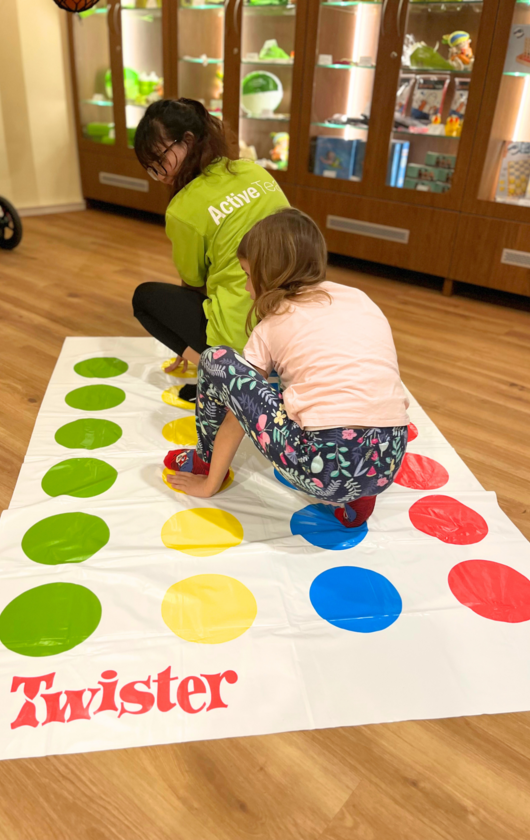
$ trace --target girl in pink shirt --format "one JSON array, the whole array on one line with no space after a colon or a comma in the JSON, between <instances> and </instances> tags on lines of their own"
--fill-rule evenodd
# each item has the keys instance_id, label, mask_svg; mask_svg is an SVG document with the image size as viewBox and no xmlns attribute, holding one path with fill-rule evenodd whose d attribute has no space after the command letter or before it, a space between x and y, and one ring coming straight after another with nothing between
<instances>
[{"instance_id":1,"label":"girl in pink shirt","mask_svg":"<svg viewBox=\"0 0 530 840\"><path fill-rule=\"evenodd\" d=\"M197 425L198 449L169 452L164 464L177 472L168 479L175 488L194 496L209 497L218 491L236 451L245 433L288 483L321 501L336 505L335 516L347 527L359 527L373 511L376 497L390 487L403 459L407 442L408 404L401 381L391 329L381 310L360 290L325 281L327 254L324 240L316 224L301 212L289 207L258 222L242 240L237 254L248 278L247 289L255 302L246 326L249 330L253 316L257 322L242 356L227 346L209 347L201 356L198 373ZM280 377L283 393L278 393L266 380L274 368Z\"/></svg>"}]
</instances>

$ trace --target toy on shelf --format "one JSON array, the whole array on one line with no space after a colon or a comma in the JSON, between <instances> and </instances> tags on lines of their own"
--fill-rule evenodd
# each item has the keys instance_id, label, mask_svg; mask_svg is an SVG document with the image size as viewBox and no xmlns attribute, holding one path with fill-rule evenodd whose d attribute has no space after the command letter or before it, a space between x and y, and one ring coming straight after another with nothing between
<instances>
[{"instance_id":1,"label":"toy on shelf","mask_svg":"<svg viewBox=\"0 0 530 840\"><path fill-rule=\"evenodd\" d=\"M458 70L471 70L474 62L474 57L471 45L471 41L469 33L462 31L456 31L448 35L443 36L442 43L449 45L449 61L454 68Z\"/></svg>"},{"instance_id":2,"label":"toy on shelf","mask_svg":"<svg viewBox=\"0 0 530 840\"><path fill-rule=\"evenodd\" d=\"M124 75L124 80L125 98L128 100L133 100L139 95L139 77L137 72L130 68L124 67L123 73ZM105 91L109 100L113 99L112 77L110 69L105 73Z\"/></svg>"},{"instance_id":3,"label":"toy on shelf","mask_svg":"<svg viewBox=\"0 0 530 840\"><path fill-rule=\"evenodd\" d=\"M434 125L441 128L440 124L443 104L449 83L449 77L445 76L433 76L426 75L417 78L416 84L412 98L411 114L411 118L417 121Z\"/></svg>"},{"instance_id":4,"label":"toy on shelf","mask_svg":"<svg viewBox=\"0 0 530 840\"><path fill-rule=\"evenodd\" d=\"M284 6L288 5L289 0L248 0L248 5L251 6L274 6L272 5Z\"/></svg>"},{"instance_id":5,"label":"toy on shelf","mask_svg":"<svg viewBox=\"0 0 530 840\"><path fill-rule=\"evenodd\" d=\"M279 78L273 74L267 71L254 71L242 79L242 88L241 103L245 112L251 116L256 117L261 117L274 112L279 105L283 98L283 85Z\"/></svg>"},{"instance_id":6,"label":"toy on shelf","mask_svg":"<svg viewBox=\"0 0 530 840\"><path fill-rule=\"evenodd\" d=\"M244 140L240 138L239 141L239 150L241 159L250 160L254 162L257 161L258 156L256 150L256 149L253 145L249 146Z\"/></svg>"},{"instance_id":7,"label":"toy on shelf","mask_svg":"<svg viewBox=\"0 0 530 840\"><path fill-rule=\"evenodd\" d=\"M530 143L524 142L506 142L503 152L503 156L500 171L496 194L496 200L506 202L517 202L521 199L525 199L530 181Z\"/></svg>"},{"instance_id":8,"label":"toy on shelf","mask_svg":"<svg viewBox=\"0 0 530 840\"><path fill-rule=\"evenodd\" d=\"M448 61L437 51L438 42L434 48L429 46L423 42L418 42L410 55L410 66L415 69L420 68L436 70L453 70L455 66Z\"/></svg>"},{"instance_id":9,"label":"toy on shelf","mask_svg":"<svg viewBox=\"0 0 530 840\"><path fill-rule=\"evenodd\" d=\"M276 39L269 39L271 40L266 40L262 48L259 53L259 61L268 61L289 62L291 57L279 46Z\"/></svg>"},{"instance_id":10,"label":"toy on shelf","mask_svg":"<svg viewBox=\"0 0 530 840\"><path fill-rule=\"evenodd\" d=\"M272 162L274 162L279 170L287 169L289 153L289 133L285 132L271 133L273 145L270 155Z\"/></svg>"}]
</instances>

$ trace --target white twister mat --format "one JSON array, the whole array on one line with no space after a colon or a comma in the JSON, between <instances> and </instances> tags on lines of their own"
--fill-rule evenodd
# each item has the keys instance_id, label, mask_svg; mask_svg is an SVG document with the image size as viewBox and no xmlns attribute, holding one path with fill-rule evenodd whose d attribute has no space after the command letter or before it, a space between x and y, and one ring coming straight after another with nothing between
<instances>
[{"instance_id":1,"label":"white twister mat","mask_svg":"<svg viewBox=\"0 0 530 840\"><path fill-rule=\"evenodd\" d=\"M169 352L151 338L67 338L39 414L9 510L0 519L0 758L13 758L390 721L530 710L530 545L498 507L495 495L483 488L412 397L410 411L412 424L406 458L397 483L379 498L367 528L343 529L329 509L280 482L264 458L245 440L235 459L232 483L212 499L196 499L174 492L161 478L166 450L195 442L193 413L173 404L177 386L194 380L170 378L160 369Z\"/></svg>"}]
</instances>

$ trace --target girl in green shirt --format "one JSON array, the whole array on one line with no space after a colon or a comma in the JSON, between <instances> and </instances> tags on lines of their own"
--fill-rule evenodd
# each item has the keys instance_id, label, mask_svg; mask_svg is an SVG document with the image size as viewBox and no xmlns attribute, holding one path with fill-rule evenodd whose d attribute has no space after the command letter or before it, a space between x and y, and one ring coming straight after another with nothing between
<instances>
[{"instance_id":1,"label":"girl in green shirt","mask_svg":"<svg viewBox=\"0 0 530 840\"><path fill-rule=\"evenodd\" d=\"M138 159L150 176L172 187L173 197L166 211L166 232L172 243L174 263L184 285L149 282L141 284L134 293L133 306L135 316L150 333L175 352L177 361L165 370L172 371L184 360L184 370L189 361L198 363L201 353L209 346L224 344L241 352L247 340L245 324L252 302L245 288L246 278L237 258L237 250L242 237L260 220L289 204L281 189L268 172L251 161L231 159L222 123L210 114L199 101L182 98L178 100L161 100L149 106L136 131L135 148ZM180 390L183 399L194 400L195 385Z\"/></svg>"}]
</instances>

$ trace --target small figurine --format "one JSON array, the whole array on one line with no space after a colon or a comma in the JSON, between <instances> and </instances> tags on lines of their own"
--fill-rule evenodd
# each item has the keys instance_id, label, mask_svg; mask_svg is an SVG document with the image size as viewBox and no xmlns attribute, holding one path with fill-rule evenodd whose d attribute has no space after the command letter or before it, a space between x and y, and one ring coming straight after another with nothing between
<instances>
[{"instance_id":1,"label":"small figurine","mask_svg":"<svg viewBox=\"0 0 530 840\"><path fill-rule=\"evenodd\" d=\"M271 134L273 144L273 148L270 152L271 160L276 163L279 170L287 168L289 153L289 134L285 132Z\"/></svg>"},{"instance_id":2,"label":"small figurine","mask_svg":"<svg viewBox=\"0 0 530 840\"><path fill-rule=\"evenodd\" d=\"M456 70L471 70L474 61L474 57L471 45L471 41L469 33L462 31L456 31L443 37L442 41L449 46L449 61Z\"/></svg>"}]
</instances>

